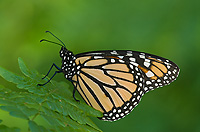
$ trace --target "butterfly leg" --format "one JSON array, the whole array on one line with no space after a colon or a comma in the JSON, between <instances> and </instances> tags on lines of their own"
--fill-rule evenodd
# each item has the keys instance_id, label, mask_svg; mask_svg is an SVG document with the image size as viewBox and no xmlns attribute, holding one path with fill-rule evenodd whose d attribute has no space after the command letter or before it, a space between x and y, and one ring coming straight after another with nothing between
<instances>
[{"instance_id":1,"label":"butterfly leg","mask_svg":"<svg viewBox=\"0 0 200 132\"><path fill-rule=\"evenodd\" d=\"M74 97L75 101L80 102L80 100L76 99L75 95L76 89L77 91L77 82L76 81L69 79L67 80L71 81L74 87L73 92L73 99ZM76 84L75 86L73 82L75 82Z\"/></svg>"},{"instance_id":2,"label":"butterfly leg","mask_svg":"<svg viewBox=\"0 0 200 132\"><path fill-rule=\"evenodd\" d=\"M73 90L73 99L74 97L75 101L80 102L80 100L76 99L75 94L75 93L77 89L76 86L77 88L77 83Z\"/></svg>"},{"instance_id":3,"label":"butterfly leg","mask_svg":"<svg viewBox=\"0 0 200 132\"><path fill-rule=\"evenodd\" d=\"M38 86L43 86L50 82L50 81L57 73L61 73L63 71L59 70L61 71L56 71L53 75L46 83L42 84L38 84Z\"/></svg>"},{"instance_id":4,"label":"butterfly leg","mask_svg":"<svg viewBox=\"0 0 200 132\"><path fill-rule=\"evenodd\" d=\"M54 62L48 72L42 79L46 78L49 74L53 67L57 67L55 68L58 69L60 72L61 70Z\"/></svg>"}]
</instances>

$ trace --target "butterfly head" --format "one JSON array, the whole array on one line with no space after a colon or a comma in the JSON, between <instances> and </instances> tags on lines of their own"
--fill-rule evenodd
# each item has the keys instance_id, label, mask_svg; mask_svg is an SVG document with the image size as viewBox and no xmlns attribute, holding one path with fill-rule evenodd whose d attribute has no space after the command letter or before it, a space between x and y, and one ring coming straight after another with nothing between
<instances>
[{"instance_id":1,"label":"butterfly head","mask_svg":"<svg viewBox=\"0 0 200 132\"><path fill-rule=\"evenodd\" d=\"M71 51L67 50L65 44L57 37L52 33L50 31L46 31L46 32L51 34L53 36L58 40L61 42L59 43L55 42L44 39L40 40L40 42L47 41L45 42L49 42L53 44L60 45L61 47L60 54L61 59L62 57L62 69L61 67L63 74L64 72L65 78L66 78L71 80L74 75L76 74L77 70L75 61L76 57L74 55Z\"/></svg>"},{"instance_id":2,"label":"butterfly head","mask_svg":"<svg viewBox=\"0 0 200 132\"><path fill-rule=\"evenodd\" d=\"M60 56L62 59L62 70L64 74L67 79L71 79L72 78L75 73L76 75L76 65L75 60L76 58L72 52L68 50L63 46L62 45L60 52Z\"/></svg>"},{"instance_id":3,"label":"butterfly head","mask_svg":"<svg viewBox=\"0 0 200 132\"><path fill-rule=\"evenodd\" d=\"M60 52L60 56L61 58L68 57L70 54L70 52L73 53L65 48L67 47L62 46Z\"/></svg>"}]
</instances>

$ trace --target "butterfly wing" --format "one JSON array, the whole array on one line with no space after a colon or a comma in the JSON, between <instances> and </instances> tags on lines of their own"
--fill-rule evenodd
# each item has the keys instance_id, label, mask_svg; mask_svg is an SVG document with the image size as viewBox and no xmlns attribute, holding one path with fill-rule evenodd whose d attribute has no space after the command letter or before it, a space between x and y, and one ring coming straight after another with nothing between
<instances>
[{"instance_id":1,"label":"butterfly wing","mask_svg":"<svg viewBox=\"0 0 200 132\"><path fill-rule=\"evenodd\" d=\"M97 51L95 52L90 52L78 54L76 56L77 74L73 76L74 84L86 103L96 109L101 111L105 115L100 119L112 121L120 119L131 112L136 105L140 102L141 98L145 93L158 87L166 85L170 83L178 77L179 69L176 64L166 59L153 55L140 52L130 51Z\"/></svg>"},{"instance_id":2,"label":"butterfly wing","mask_svg":"<svg viewBox=\"0 0 200 132\"><path fill-rule=\"evenodd\" d=\"M138 64L138 68L143 72L145 82L144 83L144 87L145 93L156 88L158 88L169 84L175 80L178 76L180 70L176 64L169 60L155 55L144 53L139 53L136 55L134 55L138 58L136 62Z\"/></svg>"}]
</instances>

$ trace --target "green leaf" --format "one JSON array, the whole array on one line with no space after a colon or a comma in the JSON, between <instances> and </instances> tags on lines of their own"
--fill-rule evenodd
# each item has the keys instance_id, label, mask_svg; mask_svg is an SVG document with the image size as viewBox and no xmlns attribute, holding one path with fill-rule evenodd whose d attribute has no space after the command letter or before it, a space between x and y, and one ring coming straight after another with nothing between
<instances>
[{"instance_id":1,"label":"green leaf","mask_svg":"<svg viewBox=\"0 0 200 132\"><path fill-rule=\"evenodd\" d=\"M0 109L4 110L9 112L17 110L17 108L13 106L0 106Z\"/></svg>"},{"instance_id":2,"label":"green leaf","mask_svg":"<svg viewBox=\"0 0 200 132\"><path fill-rule=\"evenodd\" d=\"M45 128L45 127L37 125L34 121L30 121L28 122L29 126L29 127L31 131L32 132L54 132L50 130Z\"/></svg>"},{"instance_id":3,"label":"green leaf","mask_svg":"<svg viewBox=\"0 0 200 132\"><path fill-rule=\"evenodd\" d=\"M43 88L35 86L31 86L33 87L28 87L28 91L32 93L37 94L41 96L43 96L47 94L47 90L46 90Z\"/></svg>"},{"instance_id":4,"label":"green leaf","mask_svg":"<svg viewBox=\"0 0 200 132\"><path fill-rule=\"evenodd\" d=\"M70 102L70 104L66 102L64 101L66 100L61 101L63 100L57 101L57 99L60 99L58 98L57 97L55 101L55 99L53 101L49 102L47 102L48 105L50 109L54 110L55 111L61 112L62 114L66 116L69 115L72 119L76 121L80 124L85 124L85 125L87 124L97 130L100 131L100 130L87 116L88 110L89 112L91 108L94 112L95 112L101 116L103 114L99 111L95 110L92 109L94 108L92 108L88 106L89 107L84 107L83 110L84 110L83 112L81 106L85 106L84 104L80 105L80 103L77 103L72 97L73 101ZM53 99L49 97L48 100L49 100ZM55 96L53 97L54 99L55 97ZM74 105L71 105L72 104Z\"/></svg>"},{"instance_id":5,"label":"green leaf","mask_svg":"<svg viewBox=\"0 0 200 132\"><path fill-rule=\"evenodd\" d=\"M86 113L87 113L88 116L98 117L102 117L103 116L102 112L99 111L95 109L88 105L82 104L84 103L80 103L79 102L78 107L82 108L80 109L82 110Z\"/></svg>"},{"instance_id":6,"label":"green leaf","mask_svg":"<svg viewBox=\"0 0 200 132\"><path fill-rule=\"evenodd\" d=\"M0 68L0 76L1 76L6 80L10 82L12 82L16 84L22 83L24 79L24 77L19 76L1 67Z\"/></svg>"},{"instance_id":7,"label":"green leaf","mask_svg":"<svg viewBox=\"0 0 200 132\"><path fill-rule=\"evenodd\" d=\"M4 125L0 125L0 132L20 132L20 129L15 127L10 128Z\"/></svg>"},{"instance_id":8,"label":"green leaf","mask_svg":"<svg viewBox=\"0 0 200 132\"><path fill-rule=\"evenodd\" d=\"M29 119L27 115L24 114L21 110L14 106L0 106L0 109L7 111L8 111L11 116L18 117L23 119L27 119L28 120Z\"/></svg>"},{"instance_id":9,"label":"green leaf","mask_svg":"<svg viewBox=\"0 0 200 132\"><path fill-rule=\"evenodd\" d=\"M23 113L29 117L38 113L38 110L35 108L30 108L24 105L18 105L18 107L22 112L23 110Z\"/></svg>"},{"instance_id":10,"label":"green leaf","mask_svg":"<svg viewBox=\"0 0 200 132\"><path fill-rule=\"evenodd\" d=\"M60 126L60 124L57 120L56 118L55 120L55 117L48 116L43 114L40 115L51 125L54 126Z\"/></svg>"},{"instance_id":11,"label":"green leaf","mask_svg":"<svg viewBox=\"0 0 200 132\"><path fill-rule=\"evenodd\" d=\"M0 104L7 105L16 105L14 103L8 100L5 100L5 97L4 99L0 99Z\"/></svg>"},{"instance_id":12,"label":"green leaf","mask_svg":"<svg viewBox=\"0 0 200 132\"><path fill-rule=\"evenodd\" d=\"M86 120L87 124L80 124L76 121L75 121L70 118L68 117L70 116L64 116L60 115L57 113L56 113L48 108L44 107L43 106L44 112L44 113L40 115L44 116L42 117L47 119L44 120L47 120L51 125L55 124L55 122L54 124L55 118L55 117L57 118L56 123L57 124L58 123L64 127L71 126L69 127L73 127L71 128L78 130L76 129L84 128L85 130L100 131L102 131L93 123L92 122L88 117ZM52 118L54 119L53 121L52 121L51 117ZM90 126L94 128L92 128L88 127ZM44 117L46 116L49 115L47 116L49 117ZM47 115L45 115L46 113Z\"/></svg>"},{"instance_id":13,"label":"green leaf","mask_svg":"<svg viewBox=\"0 0 200 132\"><path fill-rule=\"evenodd\" d=\"M72 104L71 105L76 107L81 110L85 113L87 113L88 116L101 117L103 116L102 112L99 111L89 106L84 103L84 105L82 102L78 102L74 100L72 96L71 97L72 98L66 98L68 97L67 95L64 97L54 93L52 94L51 94L54 99L60 100L60 103L61 101L63 106L67 106L68 104ZM71 94L72 95L72 91Z\"/></svg>"},{"instance_id":14,"label":"green leaf","mask_svg":"<svg viewBox=\"0 0 200 132\"><path fill-rule=\"evenodd\" d=\"M87 125L77 123L76 121L72 120L68 117L63 117L63 123L64 121L67 126L68 126L68 125L74 128L75 129L81 129L81 131L88 131L95 132L99 131Z\"/></svg>"},{"instance_id":15,"label":"green leaf","mask_svg":"<svg viewBox=\"0 0 200 132\"><path fill-rule=\"evenodd\" d=\"M68 112L70 117L74 120L79 122L81 124L86 124L86 121L85 123L84 118L86 118L86 115L82 114L84 113L82 112L75 107L73 106L69 106L71 107L64 107L65 111L67 111Z\"/></svg>"},{"instance_id":16,"label":"green leaf","mask_svg":"<svg viewBox=\"0 0 200 132\"><path fill-rule=\"evenodd\" d=\"M12 101L19 104L24 104L22 103L27 104L35 104L36 103L35 100L34 100L31 98L27 96L23 96L25 97L20 97L12 98ZM19 95L18 94L18 96L19 96Z\"/></svg>"},{"instance_id":17,"label":"green leaf","mask_svg":"<svg viewBox=\"0 0 200 132\"><path fill-rule=\"evenodd\" d=\"M38 73L37 72L32 70L33 71L29 70L29 69L25 63L24 63L23 59L19 57L18 59L19 67L22 73L26 76L32 78L32 79L38 75Z\"/></svg>"},{"instance_id":18,"label":"green leaf","mask_svg":"<svg viewBox=\"0 0 200 132\"><path fill-rule=\"evenodd\" d=\"M77 128L76 130L71 127L67 126L65 127L59 126L54 127L56 128L56 132L78 132ZM80 132L81 132L81 131L80 130Z\"/></svg>"},{"instance_id":19,"label":"green leaf","mask_svg":"<svg viewBox=\"0 0 200 132\"><path fill-rule=\"evenodd\" d=\"M0 124L3 120L0 119Z\"/></svg>"},{"instance_id":20,"label":"green leaf","mask_svg":"<svg viewBox=\"0 0 200 132\"><path fill-rule=\"evenodd\" d=\"M98 117L102 116L102 113L89 106L84 103L75 101L72 95L72 89L74 88L69 88L70 85L65 82L57 82L52 80L51 82L44 86L37 86L37 84L48 80L41 80L42 75L38 74L38 72L29 69L20 57L18 60L20 69L25 76L19 76L5 69L0 67L0 76L1 76L8 81L17 84L17 88L22 90L13 91L4 87L0 85L0 105L0 109L4 110L9 112L10 116L17 117L28 121L29 126L31 132L40 131L67 131L85 132L92 131L101 131L89 118L89 116ZM37 124L34 120L38 116L43 117L51 126L52 130L46 128ZM1 127L5 130L5 125ZM6 127L6 129L11 129Z\"/></svg>"},{"instance_id":21,"label":"green leaf","mask_svg":"<svg viewBox=\"0 0 200 132\"><path fill-rule=\"evenodd\" d=\"M58 109L55 107L57 107L55 103L50 101L47 101L47 104L51 110L55 110L54 111Z\"/></svg>"},{"instance_id":22,"label":"green leaf","mask_svg":"<svg viewBox=\"0 0 200 132\"><path fill-rule=\"evenodd\" d=\"M36 103L40 104L46 100L45 96L40 96L36 94L32 94L31 92L30 97L30 98L34 100L34 102L38 102Z\"/></svg>"},{"instance_id":23,"label":"green leaf","mask_svg":"<svg viewBox=\"0 0 200 132\"><path fill-rule=\"evenodd\" d=\"M88 118L85 118L86 123L90 126L99 131L101 131L92 121L91 119L87 117Z\"/></svg>"},{"instance_id":24,"label":"green leaf","mask_svg":"<svg viewBox=\"0 0 200 132\"><path fill-rule=\"evenodd\" d=\"M52 82L57 89L56 90L56 94L58 94L63 97L67 98L71 98L72 96L72 92L70 88L69 89L69 84L68 84L65 82L57 82L52 80L51 82Z\"/></svg>"},{"instance_id":25,"label":"green leaf","mask_svg":"<svg viewBox=\"0 0 200 132\"><path fill-rule=\"evenodd\" d=\"M22 58L19 57L18 59L19 67L22 73L28 77L31 77L32 73L31 72L26 65L22 59Z\"/></svg>"},{"instance_id":26,"label":"green leaf","mask_svg":"<svg viewBox=\"0 0 200 132\"><path fill-rule=\"evenodd\" d=\"M11 111L9 114L12 116L17 117L28 120L29 119L27 115L26 115L21 111Z\"/></svg>"}]
</instances>

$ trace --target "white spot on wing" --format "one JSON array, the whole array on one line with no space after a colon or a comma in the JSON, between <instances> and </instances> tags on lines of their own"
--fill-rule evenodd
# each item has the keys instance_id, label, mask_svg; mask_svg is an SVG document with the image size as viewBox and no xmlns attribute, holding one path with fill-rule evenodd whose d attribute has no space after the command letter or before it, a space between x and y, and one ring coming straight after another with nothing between
<instances>
[{"instance_id":1,"label":"white spot on wing","mask_svg":"<svg viewBox=\"0 0 200 132\"><path fill-rule=\"evenodd\" d=\"M169 76L171 73L171 71L168 71Z\"/></svg>"},{"instance_id":2,"label":"white spot on wing","mask_svg":"<svg viewBox=\"0 0 200 132\"><path fill-rule=\"evenodd\" d=\"M122 116L124 116L124 113L119 114Z\"/></svg>"},{"instance_id":3,"label":"white spot on wing","mask_svg":"<svg viewBox=\"0 0 200 132\"><path fill-rule=\"evenodd\" d=\"M134 61L134 63L136 59L131 57L132 58L129 58L130 61Z\"/></svg>"},{"instance_id":4,"label":"white spot on wing","mask_svg":"<svg viewBox=\"0 0 200 132\"><path fill-rule=\"evenodd\" d=\"M159 80L158 78L157 82L161 82L160 78Z\"/></svg>"},{"instance_id":5,"label":"white spot on wing","mask_svg":"<svg viewBox=\"0 0 200 132\"><path fill-rule=\"evenodd\" d=\"M149 89L146 87L143 89L146 91Z\"/></svg>"},{"instance_id":6,"label":"white spot on wing","mask_svg":"<svg viewBox=\"0 0 200 132\"><path fill-rule=\"evenodd\" d=\"M80 65L76 67L78 68L76 69L80 69Z\"/></svg>"},{"instance_id":7,"label":"white spot on wing","mask_svg":"<svg viewBox=\"0 0 200 132\"><path fill-rule=\"evenodd\" d=\"M123 59L124 56L117 56L121 59Z\"/></svg>"},{"instance_id":8,"label":"white spot on wing","mask_svg":"<svg viewBox=\"0 0 200 132\"><path fill-rule=\"evenodd\" d=\"M124 63L124 60L119 60L119 62Z\"/></svg>"},{"instance_id":9,"label":"white spot on wing","mask_svg":"<svg viewBox=\"0 0 200 132\"><path fill-rule=\"evenodd\" d=\"M115 63L115 59L111 59L111 62L114 63Z\"/></svg>"},{"instance_id":10,"label":"white spot on wing","mask_svg":"<svg viewBox=\"0 0 200 132\"><path fill-rule=\"evenodd\" d=\"M133 69L133 65L129 65L131 69Z\"/></svg>"},{"instance_id":11,"label":"white spot on wing","mask_svg":"<svg viewBox=\"0 0 200 132\"><path fill-rule=\"evenodd\" d=\"M139 55L140 58L145 58L145 56L143 55Z\"/></svg>"},{"instance_id":12,"label":"white spot on wing","mask_svg":"<svg viewBox=\"0 0 200 132\"><path fill-rule=\"evenodd\" d=\"M103 58L103 56L94 56L94 60L95 59Z\"/></svg>"},{"instance_id":13,"label":"white spot on wing","mask_svg":"<svg viewBox=\"0 0 200 132\"><path fill-rule=\"evenodd\" d=\"M117 54L117 52L115 51L113 51L109 53L113 54Z\"/></svg>"},{"instance_id":14,"label":"white spot on wing","mask_svg":"<svg viewBox=\"0 0 200 132\"><path fill-rule=\"evenodd\" d=\"M144 66L149 67L150 65L150 63L148 62L144 62Z\"/></svg>"},{"instance_id":15,"label":"white spot on wing","mask_svg":"<svg viewBox=\"0 0 200 132\"><path fill-rule=\"evenodd\" d=\"M138 65L138 64L134 62L129 62L132 64L137 67Z\"/></svg>"},{"instance_id":16,"label":"white spot on wing","mask_svg":"<svg viewBox=\"0 0 200 132\"><path fill-rule=\"evenodd\" d=\"M153 84L149 81L146 81L147 86L148 85Z\"/></svg>"},{"instance_id":17,"label":"white spot on wing","mask_svg":"<svg viewBox=\"0 0 200 132\"><path fill-rule=\"evenodd\" d=\"M119 114L116 114L117 119L119 116Z\"/></svg>"},{"instance_id":18,"label":"white spot on wing","mask_svg":"<svg viewBox=\"0 0 200 132\"><path fill-rule=\"evenodd\" d=\"M127 56L132 56L132 53L127 53L126 57Z\"/></svg>"},{"instance_id":19,"label":"white spot on wing","mask_svg":"<svg viewBox=\"0 0 200 132\"><path fill-rule=\"evenodd\" d=\"M150 59L145 59L145 62L150 62Z\"/></svg>"},{"instance_id":20,"label":"white spot on wing","mask_svg":"<svg viewBox=\"0 0 200 132\"><path fill-rule=\"evenodd\" d=\"M153 77L155 75L149 70L146 74L147 77Z\"/></svg>"}]
</instances>

